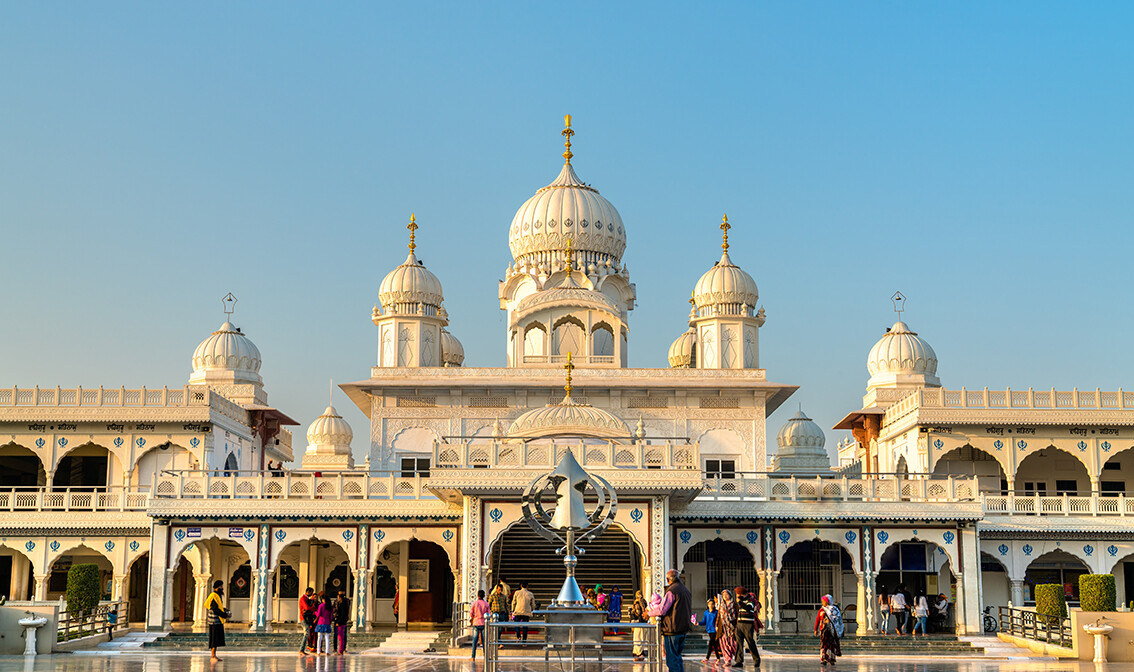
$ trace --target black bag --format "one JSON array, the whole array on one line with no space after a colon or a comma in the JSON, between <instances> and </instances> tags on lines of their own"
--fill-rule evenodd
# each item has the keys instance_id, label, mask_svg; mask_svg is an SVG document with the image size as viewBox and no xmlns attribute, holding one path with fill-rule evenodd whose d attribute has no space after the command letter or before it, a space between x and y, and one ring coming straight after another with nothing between
<instances>
[{"instance_id":1,"label":"black bag","mask_svg":"<svg viewBox=\"0 0 1134 672\"><path fill-rule=\"evenodd\" d=\"M315 624L316 620L316 613L314 609L309 609L303 613L303 621L306 625L310 626Z\"/></svg>"}]
</instances>

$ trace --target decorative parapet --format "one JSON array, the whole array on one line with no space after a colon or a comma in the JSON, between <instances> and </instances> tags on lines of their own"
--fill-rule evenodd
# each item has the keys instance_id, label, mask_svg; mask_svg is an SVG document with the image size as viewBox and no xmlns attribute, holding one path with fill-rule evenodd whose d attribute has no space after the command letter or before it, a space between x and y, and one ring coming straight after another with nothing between
<instances>
[{"instance_id":1,"label":"decorative parapet","mask_svg":"<svg viewBox=\"0 0 1134 672\"><path fill-rule=\"evenodd\" d=\"M118 409L203 408L207 407L243 424L247 424L247 412L239 405L204 386L185 386L181 388L95 388L41 388L37 386L30 388L0 388L0 413L6 409L49 409L53 411L60 409Z\"/></svg>"},{"instance_id":2,"label":"decorative parapet","mask_svg":"<svg viewBox=\"0 0 1134 672\"><path fill-rule=\"evenodd\" d=\"M803 477L772 473L737 473L734 478L708 478L704 480L704 489L695 501L823 501L864 502L942 502L951 503L979 501L976 477L940 476L933 475L910 477L894 474L875 474L856 476L835 474Z\"/></svg>"},{"instance_id":3,"label":"decorative parapet","mask_svg":"<svg viewBox=\"0 0 1134 672\"><path fill-rule=\"evenodd\" d=\"M1022 515L1085 516L1095 517L1102 516L1134 516L1134 497L1123 495L1102 495L1094 493L1087 495L1072 495L1068 494L1056 495L1019 495L1015 494L1003 495L982 494L982 507L986 517L1013 516Z\"/></svg>"},{"instance_id":4,"label":"decorative parapet","mask_svg":"<svg viewBox=\"0 0 1134 672\"><path fill-rule=\"evenodd\" d=\"M917 388L887 409L882 424L889 425L914 412L925 410L960 409L1001 410L1044 410L1127 411L1134 410L1134 393L1120 389L1116 391L1082 391L1075 389L1068 391L1027 389L1023 390L991 390L987 388L980 390L933 388ZM1134 424L1134 414L1130 421Z\"/></svg>"},{"instance_id":5,"label":"decorative parapet","mask_svg":"<svg viewBox=\"0 0 1134 672\"><path fill-rule=\"evenodd\" d=\"M75 511L146 511L149 495L148 488L136 487L102 486L95 488L25 487L0 489L0 512L50 512L67 513Z\"/></svg>"},{"instance_id":6,"label":"decorative parapet","mask_svg":"<svg viewBox=\"0 0 1134 672\"><path fill-rule=\"evenodd\" d=\"M584 468L700 470L699 448L695 445L682 442L670 442L653 444L639 443L524 443L520 441L493 441L470 443L434 443L433 463L434 469L489 468L552 469L569 449Z\"/></svg>"}]
</instances>

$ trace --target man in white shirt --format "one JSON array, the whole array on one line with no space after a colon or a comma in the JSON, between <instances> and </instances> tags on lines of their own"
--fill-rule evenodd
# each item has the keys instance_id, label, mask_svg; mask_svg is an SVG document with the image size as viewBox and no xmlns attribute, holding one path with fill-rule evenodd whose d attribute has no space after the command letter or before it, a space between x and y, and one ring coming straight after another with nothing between
<instances>
[{"instance_id":1,"label":"man in white shirt","mask_svg":"<svg viewBox=\"0 0 1134 672\"><path fill-rule=\"evenodd\" d=\"M891 595L891 612L895 620L895 625L899 634L904 634L908 624L908 606L905 597L900 589Z\"/></svg>"},{"instance_id":2,"label":"man in white shirt","mask_svg":"<svg viewBox=\"0 0 1134 672\"><path fill-rule=\"evenodd\" d=\"M512 619L517 622L530 622L534 607L534 594L528 590L528 582L525 581L520 583L520 589L514 592L512 596ZM525 626L518 629L517 638L521 641L527 642L528 630Z\"/></svg>"}]
</instances>

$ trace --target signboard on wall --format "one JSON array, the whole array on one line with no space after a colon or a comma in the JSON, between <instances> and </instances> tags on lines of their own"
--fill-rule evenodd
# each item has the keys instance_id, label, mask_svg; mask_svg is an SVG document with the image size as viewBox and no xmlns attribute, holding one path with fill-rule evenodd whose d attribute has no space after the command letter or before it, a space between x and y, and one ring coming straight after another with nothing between
<instances>
[{"instance_id":1,"label":"signboard on wall","mask_svg":"<svg viewBox=\"0 0 1134 672\"><path fill-rule=\"evenodd\" d=\"M407 572L408 592L424 592L429 590L429 559L409 559Z\"/></svg>"}]
</instances>

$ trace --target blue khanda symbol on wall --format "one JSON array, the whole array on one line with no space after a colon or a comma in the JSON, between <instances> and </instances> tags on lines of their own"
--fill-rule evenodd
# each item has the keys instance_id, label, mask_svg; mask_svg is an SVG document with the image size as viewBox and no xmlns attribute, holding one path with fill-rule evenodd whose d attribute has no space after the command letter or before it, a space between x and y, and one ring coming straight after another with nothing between
<instances>
[{"instance_id":1,"label":"blue khanda symbol on wall","mask_svg":"<svg viewBox=\"0 0 1134 672\"><path fill-rule=\"evenodd\" d=\"M1118 549L1115 545L1110 545L1107 549L1108 554L1112 557L1114 557L1117 555Z\"/></svg>"},{"instance_id":2,"label":"blue khanda symbol on wall","mask_svg":"<svg viewBox=\"0 0 1134 672\"><path fill-rule=\"evenodd\" d=\"M754 545L758 542L759 536L756 531L749 531L746 536L747 541L750 545Z\"/></svg>"},{"instance_id":3,"label":"blue khanda symbol on wall","mask_svg":"<svg viewBox=\"0 0 1134 672\"><path fill-rule=\"evenodd\" d=\"M374 535L375 539L380 542L381 542L387 534L382 530L375 530Z\"/></svg>"},{"instance_id":4,"label":"blue khanda symbol on wall","mask_svg":"<svg viewBox=\"0 0 1134 672\"><path fill-rule=\"evenodd\" d=\"M116 437L114 440L114 444L116 447L120 447L123 445L124 441L122 437Z\"/></svg>"},{"instance_id":5,"label":"blue khanda symbol on wall","mask_svg":"<svg viewBox=\"0 0 1134 672\"><path fill-rule=\"evenodd\" d=\"M115 548L115 543L112 541L108 540L104 545L104 546L108 552L111 551Z\"/></svg>"},{"instance_id":6,"label":"blue khanda symbol on wall","mask_svg":"<svg viewBox=\"0 0 1134 672\"><path fill-rule=\"evenodd\" d=\"M1102 450L1105 452L1109 452L1112 446L1111 445L1109 441L1103 441L1101 444Z\"/></svg>"},{"instance_id":7,"label":"blue khanda symbol on wall","mask_svg":"<svg viewBox=\"0 0 1134 672\"><path fill-rule=\"evenodd\" d=\"M996 440L995 440L993 444L997 451L1002 449L1004 444L1003 444L1002 440L998 439Z\"/></svg>"},{"instance_id":8,"label":"blue khanda symbol on wall","mask_svg":"<svg viewBox=\"0 0 1134 672\"><path fill-rule=\"evenodd\" d=\"M691 533L687 530L683 530L679 536L683 544L688 544L691 539Z\"/></svg>"},{"instance_id":9,"label":"blue khanda symbol on wall","mask_svg":"<svg viewBox=\"0 0 1134 672\"><path fill-rule=\"evenodd\" d=\"M42 449L46 443L44 439L43 438L40 438L36 439L35 443L37 447Z\"/></svg>"},{"instance_id":10,"label":"blue khanda symbol on wall","mask_svg":"<svg viewBox=\"0 0 1134 672\"><path fill-rule=\"evenodd\" d=\"M277 542L282 542L286 537L286 531L282 529L278 529L274 532L274 536Z\"/></svg>"},{"instance_id":11,"label":"blue khanda symbol on wall","mask_svg":"<svg viewBox=\"0 0 1134 672\"><path fill-rule=\"evenodd\" d=\"M246 528L243 533L244 540L251 541L255 534L254 530L250 528Z\"/></svg>"},{"instance_id":12,"label":"blue khanda symbol on wall","mask_svg":"<svg viewBox=\"0 0 1134 672\"><path fill-rule=\"evenodd\" d=\"M61 546L60 542L56 540L51 542L49 546L52 552L57 552Z\"/></svg>"},{"instance_id":13,"label":"blue khanda symbol on wall","mask_svg":"<svg viewBox=\"0 0 1134 672\"><path fill-rule=\"evenodd\" d=\"M783 530L777 535L781 543L787 543L790 538L790 534L787 530Z\"/></svg>"},{"instance_id":14,"label":"blue khanda symbol on wall","mask_svg":"<svg viewBox=\"0 0 1134 672\"><path fill-rule=\"evenodd\" d=\"M1086 442L1081 440L1077 444L1077 446L1081 452L1085 451L1087 449L1087 445L1088 445Z\"/></svg>"},{"instance_id":15,"label":"blue khanda symbol on wall","mask_svg":"<svg viewBox=\"0 0 1134 672\"><path fill-rule=\"evenodd\" d=\"M1006 544L1001 544L998 548L998 552L1003 556L1007 555L1009 548Z\"/></svg>"},{"instance_id":16,"label":"blue khanda symbol on wall","mask_svg":"<svg viewBox=\"0 0 1134 672\"><path fill-rule=\"evenodd\" d=\"M68 442L65 437L61 437L58 441L60 447L66 447L67 444L68 446Z\"/></svg>"},{"instance_id":17,"label":"blue khanda symbol on wall","mask_svg":"<svg viewBox=\"0 0 1134 672\"><path fill-rule=\"evenodd\" d=\"M880 544L885 544L889 537L888 533L883 530L877 533L877 538Z\"/></svg>"},{"instance_id":18,"label":"blue khanda symbol on wall","mask_svg":"<svg viewBox=\"0 0 1134 672\"><path fill-rule=\"evenodd\" d=\"M944 443L940 438L939 438L934 441L933 446L939 449L943 447Z\"/></svg>"},{"instance_id":19,"label":"blue khanda symbol on wall","mask_svg":"<svg viewBox=\"0 0 1134 672\"><path fill-rule=\"evenodd\" d=\"M343 539L348 543L352 540L354 536L354 532L350 530L345 530L342 534Z\"/></svg>"},{"instance_id":20,"label":"blue khanda symbol on wall","mask_svg":"<svg viewBox=\"0 0 1134 672\"><path fill-rule=\"evenodd\" d=\"M643 519L644 513L638 508L636 508L631 511L631 518L634 523L638 523Z\"/></svg>"},{"instance_id":21,"label":"blue khanda symbol on wall","mask_svg":"<svg viewBox=\"0 0 1134 672\"><path fill-rule=\"evenodd\" d=\"M35 546L36 545L34 541L28 541L25 545L26 550L30 552L30 551L34 550Z\"/></svg>"},{"instance_id":22,"label":"blue khanda symbol on wall","mask_svg":"<svg viewBox=\"0 0 1134 672\"><path fill-rule=\"evenodd\" d=\"M199 438L195 437L194 437L190 439L190 445L195 448L200 444L200 442Z\"/></svg>"},{"instance_id":23,"label":"blue khanda symbol on wall","mask_svg":"<svg viewBox=\"0 0 1134 672\"><path fill-rule=\"evenodd\" d=\"M1021 549L1026 556L1030 556L1032 554L1033 548L1030 544L1025 544Z\"/></svg>"},{"instance_id":24,"label":"blue khanda symbol on wall","mask_svg":"<svg viewBox=\"0 0 1134 672\"><path fill-rule=\"evenodd\" d=\"M140 543L136 540L134 540L130 542L129 547L131 551L136 552L140 547Z\"/></svg>"},{"instance_id":25,"label":"blue khanda symbol on wall","mask_svg":"<svg viewBox=\"0 0 1134 672\"><path fill-rule=\"evenodd\" d=\"M447 542L451 542L454 537L454 534L452 530L446 529L443 533L442 538Z\"/></svg>"},{"instance_id":26,"label":"blue khanda symbol on wall","mask_svg":"<svg viewBox=\"0 0 1134 672\"><path fill-rule=\"evenodd\" d=\"M1018 440L1017 443L1017 447L1022 450L1025 450L1027 447L1027 442L1023 440Z\"/></svg>"},{"instance_id":27,"label":"blue khanda symbol on wall","mask_svg":"<svg viewBox=\"0 0 1134 672\"><path fill-rule=\"evenodd\" d=\"M1093 546L1092 546L1088 544L1083 546L1083 550L1084 552L1088 557L1092 556L1094 550Z\"/></svg>"},{"instance_id":28,"label":"blue khanda symbol on wall","mask_svg":"<svg viewBox=\"0 0 1134 672\"><path fill-rule=\"evenodd\" d=\"M174 538L179 542L185 539L186 533L184 529L177 529L174 533Z\"/></svg>"},{"instance_id":29,"label":"blue khanda symbol on wall","mask_svg":"<svg viewBox=\"0 0 1134 672\"><path fill-rule=\"evenodd\" d=\"M498 508L494 508L490 511L489 516L493 523L499 523L503 516L503 512Z\"/></svg>"},{"instance_id":30,"label":"blue khanda symbol on wall","mask_svg":"<svg viewBox=\"0 0 1134 672\"><path fill-rule=\"evenodd\" d=\"M943 533L943 539L946 544L952 544L955 538L955 534L951 531L947 531Z\"/></svg>"},{"instance_id":31,"label":"blue khanda symbol on wall","mask_svg":"<svg viewBox=\"0 0 1134 672\"><path fill-rule=\"evenodd\" d=\"M138 447L142 447L146 444L146 439L141 437L136 440L136 445L137 443Z\"/></svg>"},{"instance_id":32,"label":"blue khanda symbol on wall","mask_svg":"<svg viewBox=\"0 0 1134 672\"><path fill-rule=\"evenodd\" d=\"M844 536L848 543L854 543L857 538L857 534L852 530L848 530Z\"/></svg>"}]
</instances>

